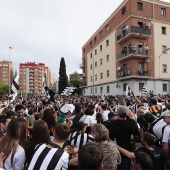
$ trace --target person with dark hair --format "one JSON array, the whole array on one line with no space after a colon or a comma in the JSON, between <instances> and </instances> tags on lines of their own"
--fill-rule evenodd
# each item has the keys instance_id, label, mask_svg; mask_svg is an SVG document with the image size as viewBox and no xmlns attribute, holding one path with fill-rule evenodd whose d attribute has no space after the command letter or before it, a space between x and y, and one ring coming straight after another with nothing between
<instances>
[{"instance_id":1,"label":"person with dark hair","mask_svg":"<svg viewBox=\"0 0 170 170\"><path fill-rule=\"evenodd\" d=\"M51 138L52 140L53 136L52 138L53 134L53 133L56 123L55 117L53 115L55 111L51 108L48 108L44 110L44 114L43 115L42 120L46 122L48 126Z\"/></svg>"},{"instance_id":2,"label":"person with dark hair","mask_svg":"<svg viewBox=\"0 0 170 170\"><path fill-rule=\"evenodd\" d=\"M24 169L25 157L25 152L24 150L26 142L26 135L27 125L25 120L23 119L14 119L12 120L11 120L8 126L7 131L5 136L1 138L0 143L0 152L3 152L6 157L4 164L4 169L13 170L22 170Z\"/></svg>"},{"instance_id":3,"label":"person with dark hair","mask_svg":"<svg viewBox=\"0 0 170 170\"><path fill-rule=\"evenodd\" d=\"M27 145L26 149L26 153L27 163L29 163L31 159L34 152L34 150L36 146L37 145L41 143L47 143L51 141L50 138L48 126L46 122L42 120L37 120L34 125L33 128L32 132L32 136L31 140Z\"/></svg>"},{"instance_id":4,"label":"person with dark hair","mask_svg":"<svg viewBox=\"0 0 170 170\"><path fill-rule=\"evenodd\" d=\"M162 105L157 103L157 99L156 98L152 98L149 102L149 107L150 105L149 111L157 117L160 117L162 112Z\"/></svg>"},{"instance_id":5,"label":"person with dark hair","mask_svg":"<svg viewBox=\"0 0 170 170\"><path fill-rule=\"evenodd\" d=\"M70 138L69 141L71 145L76 145L79 150L81 147L89 142L90 142L94 141L93 136L90 135L86 133L85 134L86 130L87 124L86 124L82 122L78 122L75 126L76 130L75 132L70 134Z\"/></svg>"},{"instance_id":6,"label":"person with dark hair","mask_svg":"<svg viewBox=\"0 0 170 170\"><path fill-rule=\"evenodd\" d=\"M130 152L117 145L118 149L121 153L129 158L133 159L135 158L135 153L139 153L144 152L142 153L146 153L151 157L153 164L154 162L153 166L153 170L162 170L164 169L163 164L161 151L155 148L154 149L154 145L156 141L156 137L154 135L147 132L144 132L141 139L141 144L144 146L139 148L134 152Z\"/></svg>"},{"instance_id":7,"label":"person with dark hair","mask_svg":"<svg viewBox=\"0 0 170 170\"><path fill-rule=\"evenodd\" d=\"M15 108L15 116L14 114L13 118L24 118L26 120L27 124L28 127L33 125L33 123L34 123L32 118L26 114L24 114L24 106L22 105L16 105Z\"/></svg>"},{"instance_id":8,"label":"person with dark hair","mask_svg":"<svg viewBox=\"0 0 170 170\"><path fill-rule=\"evenodd\" d=\"M9 122L11 121L11 118L6 114L2 115L0 115L0 138L4 136L7 130Z\"/></svg>"},{"instance_id":9,"label":"person with dark hair","mask_svg":"<svg viewBox=\"0 0 170 170\"><path fill-rule=\"evenodd\" d=\"M85 145L79 150L78 157L78 169L81 170L102 170L102 163L103 157L103 153L99 146L93 143L90 143Z\"/></svg>"},{"instance_id":10,"label":"person with dark hair","mask_svg":"<svg viewBox=\"0 0 170 170\"><path fill-rule=\"evenodd\" d=\"M70 128L67 124L63 123L61 123L56 125L53 134L55 138L51 144L51 142L47 143L43 143L36 146L34 154L29 165L28 170L37 169L35 170L41 169L45 170L49 169L58 170L62 169L63 170L67 170L68 168L69 158L69 154L62 149L63 145L66 140L68 140L70 133Z\"/></svg>"},{"instance_id":11,"label":"person with dark hair","mask_svg":"<svg viewBox=\"0 0 170 170\"><path fill-rule=\"evenodd\" d=\"M118 109L118 119L110 122L105 126L107 127L109 131L109 135L110 139L114 141L116 139L118 145L125 149L130 151L132 148L130 147L131 137L132 135L135 136L139 135L139 132L136 123L134 119L134 115L127 107L123 106L119 106ZM129 169L131 164L131 160L127 157L123 155L122 156L121 164L119 165L118 166L118 170L122 170Z\"/></svg>"},{"instance_id":12,"label":"person with dark hair","mask_svg":"<svg viewBox=\"0 0 170 170\"><path fill-rule=\"evenodd\" d=\"M78 121L83 122L87 124L89 125L87 126L91 126L97 123L96 118L95 120L95 116L93 116L93 115L95 111L95 107L94 109L93 105L89 105L91 106L88 106L84 113L85 113L85 115L81 117L82 118Z\"/></svg>"},{"instance_id":13,"label":"person with dark hair","mask_svg":"<svg viewBox=\"0 0 170 170\"><path fill-rule=\"evenodd\" d=\"M108 119L108 115L110 111L107 109L107 105L105 104L104 104L101 106L102 110L102 115L103 121L107 121Z\"/></svg>"},{"instance_id":14,"label":"person with dark hair","mask_svg":"<svg viewBox=\"0 0 170 170\"><path fill-rule=\"evenodd\" d=\"M153 163L151 158L148 154L141 152L137 153L136 152L134 162L134 166L136 170L152 170L153 168Z\"/></svg>"}]
</instances>

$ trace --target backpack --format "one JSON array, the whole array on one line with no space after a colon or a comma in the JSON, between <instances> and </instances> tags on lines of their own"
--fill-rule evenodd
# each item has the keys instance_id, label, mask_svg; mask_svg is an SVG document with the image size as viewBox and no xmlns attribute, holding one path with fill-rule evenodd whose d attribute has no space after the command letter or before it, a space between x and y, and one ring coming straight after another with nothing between
<instances>
[{"instance_id":1,"label":"backpack","mask_svg":"<svg viewBox=\"0 0 170 170\"><path fill-rule=\"evenodd\" d=\"M152 150L142 147L140 148L135 152L142 152L148 154L151 158L153 162L153 170L164 170L162 159L162 156L160 150L159 150L155 148Z\"/></svg>"}]
</instances>

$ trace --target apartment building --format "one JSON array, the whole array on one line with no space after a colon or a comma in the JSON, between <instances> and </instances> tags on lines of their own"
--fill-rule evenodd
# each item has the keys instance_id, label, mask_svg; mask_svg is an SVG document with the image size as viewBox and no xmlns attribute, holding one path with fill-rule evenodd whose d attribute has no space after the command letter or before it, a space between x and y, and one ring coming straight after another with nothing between
<instances>
[{"instance_id":1,"label":"apartment building","mask_svg":"<svg viewBox=\"0 0 170 170\"><path fill-rule=\"evenodd\" d=\"M44 89L42 85L43 83L44 75L46 72L47 82L47 86L49 86L51 81L51 73L49 68L44 65L46 64L42 63L29 62L25 63L20 63L19 70L19 75L20 73L19 80L19 88L21 92L26 93L44 93Z\"/></svg>"},{"instance_id":2,"label":"apartment building","mask_svg":"<svg viewBox=\"0 0 170 170\"><path fill-rule=\"evenodd\" d=\"M6 84L12 84L13 74L14 72L13 67L13 63L10 61L11 62L7 61L3 60L5 61L0 61L0 82Z\"/></svg>"},{"instance_id":3,"label":"apartment building","mask_svg":"<svg viewBox=\"0 0 170 170\"><path fill-rule=\"evenodd\" d=\"M82 48L82 64L79 65L83 73L82 77L83 81L82 90L84 95L98 95L102 92L107 95L125 94L126 86L127 85L133 90L135 95L141 95L141 92L143 85L148 91L152 90L154 94L165 94L170 93L170 40L168 37L170 34L170 3L157 0L124 0L119 6L108 18L90 38L84 45Z\"/></svg>"}]
</instances>

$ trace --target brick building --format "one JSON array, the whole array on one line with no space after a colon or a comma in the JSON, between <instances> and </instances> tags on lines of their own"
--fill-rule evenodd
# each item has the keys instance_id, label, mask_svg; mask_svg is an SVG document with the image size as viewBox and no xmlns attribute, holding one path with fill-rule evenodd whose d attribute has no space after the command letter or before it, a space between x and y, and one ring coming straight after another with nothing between
<instances>
[{"instance_id":1,"label":"brick building","mask_svg":"<svg viewBox=\"0 0 170 170\"><path fill-rule=\"evenodd\" d=\"M49 86L51 81L51 73L49 68L44 65L46 64L42 63L28 62L26 63L20 63L19 70L20 75L19 78L19 88L21 92L26 93L44 93L44 89L42 85L43 83L44 75L46 72L47 82L47 86Z\"/></svg>"},{"instance_id":2,"label":"brick building","mask_svg":"<svg viewBox=\"0 0 170 170\"><path fill-rule=\"evenodd\" d=\"M12 82L14 69L13 71L13 63L8 61L0 61L0 83L9 84L13 83Z\"/></svg>"},{"instance_id":3,"label":"brick building","mask_svg":"<svg viewBox=\"0 0 170 170\"><path fill-rule=\"evenodd\" d=\"M84 95L98 95L102 92L107 95L125 94L126 84L131 87L135 95L141 95L141 90L144 85L148 91L152 90L155 94L165 94L170 93L170 73L167 72L170 71L170 39L167 37L170 32L170 3L157 0L124 0L119 6L98 29L84 45L82 48L82 63L80 66L83 72L82 78L84 83L82 87Z\"/></svg>"}]
</instances>

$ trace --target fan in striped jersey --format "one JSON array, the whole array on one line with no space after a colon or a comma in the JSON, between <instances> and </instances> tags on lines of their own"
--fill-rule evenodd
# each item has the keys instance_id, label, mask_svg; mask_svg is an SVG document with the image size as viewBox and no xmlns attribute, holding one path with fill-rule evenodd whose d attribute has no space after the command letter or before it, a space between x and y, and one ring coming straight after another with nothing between
<instances>
[{"instance_id":1,"label":"fan in striped jersey","mask_svg":"<svg viewBox=\"0 0 170 170\"><path fill-rule=\"evenodd\" d=\"M15 73L12 83L11 92L9 96L10 103L12 103L15 99L18 93L19 87L19 76L16 70Z\"/></svg>"}]
</instances>

